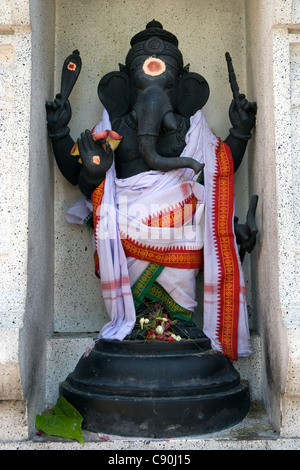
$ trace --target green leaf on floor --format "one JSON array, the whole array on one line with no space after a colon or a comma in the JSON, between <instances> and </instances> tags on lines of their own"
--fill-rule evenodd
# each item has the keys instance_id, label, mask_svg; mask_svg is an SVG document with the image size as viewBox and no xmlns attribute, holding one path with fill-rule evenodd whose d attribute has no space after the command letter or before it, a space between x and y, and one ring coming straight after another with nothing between
<instances>
[{"instance_id":1,"label":"green leaf on floor","mask_svg":"<svg viewBox=\"0 0 300 470\"><path fill-rule=\"evenodd\" d=\"M84 445L84 442L81 427L83 419L81 415L64 397L60 396L57 401L56 405L52 408L52 413L48 413L36 416L36 428L48 435L56 436L66 438L77 440Z\"/></svg>"}]
</instances>

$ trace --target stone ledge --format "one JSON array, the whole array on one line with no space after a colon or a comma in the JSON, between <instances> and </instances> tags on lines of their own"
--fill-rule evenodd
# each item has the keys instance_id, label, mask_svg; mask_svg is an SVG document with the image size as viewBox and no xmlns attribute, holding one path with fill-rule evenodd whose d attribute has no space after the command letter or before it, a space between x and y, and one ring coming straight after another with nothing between
<instances>
[{"instance_id":1,"label":"stone ledge","mask_svg":"<svg viewBox=\"0 0 300 470\"><path fill-rule=\"evenodd\" d=\"M281 414L282 418L281 427L281 434L287 437L291 437L294 435L300 435L300 422L299 417L300 397L292 397L283 395L281 399L281 408L282 412Z\"/></svg>"},{"instance_id":2,"label":"stone ledge","mask_svg":"<svg viewBox=\"0 0 300 470\"><path fill-rule=\"evenodd\" d=\"M247 416L241 423L230 428L210 434L177 438L164 438L158 439L130 437L125 438L120 436L112 435L104 435L100 433L95 433L83 431L83 435L85 443L84 446L76 441L43 435L39 436L33 436L31 440L24 440L0 442L0 449L37 450L96 450L115 451L120 450L129 451L149 451L154 450L158 451L231 450L295 450L299 449L300 441L299 437L282 438L276 430L271 425L263 407L258 403L253 403Z\"/></svg>"},{"instance_id":3,"label":"stone ledge","mask_svg":"<svg viewBox=\"0 0 300 470\"><path fill-rule=\"evenodd\" d=\"M0 443L0 450L38 450L42 451L59 450L95 450L110 451L114 452L119 451L149 451L153 450L160 451L188 451L211 450L298 450L300 446L300 438L282 439L243 439L239 440L217 439L192 439L184 438L180 440L164 441L166 440L148 441L133 440L131 441L121 440L111 441L110 443L104 442L86 442L84 446L78 443L66 442L52 442L20 441L9 441L5 443Z\"/></svg>"},{"instance_id":4,"label":"stone ledge","mask_svg":"<svg viewBox=\"0 0 300 470\"><path fill-rule=\"evenodd\" d=\"M19 328L10 328L4 329L4 328L0 330L0 375L1 379L0 384L0 404L2 400L23 400L19 363L18 362L19 336Z\"/></svg>"},{"instance_id":5,"label":"stone ledge","mask_svg":"<svg viewBox=\"0 0 300 470\"><path fill-rule=\"evenodd\" d=\"M1 418L0 423L0 449L1 447L1 441L13 442L17 438L22 440L20 441L25 443L29 436L28 431L27 421L27 417L26 400L2 400L0 403L0 414Z\"/></svg>"},{"instance_id":6,"label":"stone ledge","mask_svg":"<svg viewBox=\"0 0 300 470\"><path fill-rule=\"evenodd\" d=\"M25 33L27 33L31 31L31 29L30 25L23 25L5 24L1 24L0 27L0 34L4 35L5 34Z\"/></svg>"},{"instance_id":7,"label":"stone ledge","mask_svg":"<svg viewBox=\"0 0 300 470\"><path fill-rule=\"evenodd\" d=\"M288 367L287 371L285 389L285 395L292 397L297 397L299 400L300 394L300 353L299 349L300 333L300 326L287 326L287 332L289 351Z\"/></svg>"},{"instance_id":8,"label":"stone ledge","mask_svg":"<svg viewBox=\"0 0 300 470\"><path fill-rule=\"evenodd\" d=\"M0 384L0 400L22 400L23 396L22 397L21 377L20 379L19 363L11 363L1 364L0 362L0 375L1 379Z\"/></svg>"}]
</instances>

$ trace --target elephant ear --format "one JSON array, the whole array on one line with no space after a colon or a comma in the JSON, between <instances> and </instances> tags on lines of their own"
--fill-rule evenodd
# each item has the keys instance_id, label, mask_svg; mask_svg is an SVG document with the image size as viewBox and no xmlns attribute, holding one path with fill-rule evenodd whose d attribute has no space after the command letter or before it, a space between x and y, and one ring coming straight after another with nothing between
<instances>
[{"instance_id":1,"label":"elephant ear","mask_svg":"<svg viewBox=\"0 0 300 470\"><path fill-rule=\"evenodd\" d=\"M130 95L129 78L126 72L120 71L116 71L106 74L100 81L98 87L98 95L100 100L104 106L106 108L111 119L123 116L129 111L130 101Z\"/></svg>"},{"instance_id":2,"label":"elephant ear","mask_svg":"<svg viewBox=\"0 0 300 470\"><path fill-rule=\"evenodd\" d=\"M205 105L208 99L209 95L209 86L206 80L200 75L196 73L190 72L186 72L179 78L178 87L179 92L178 95L178 99L177 112L183 116L188 117L193 115Z\"/></svg>"}]
</instances>

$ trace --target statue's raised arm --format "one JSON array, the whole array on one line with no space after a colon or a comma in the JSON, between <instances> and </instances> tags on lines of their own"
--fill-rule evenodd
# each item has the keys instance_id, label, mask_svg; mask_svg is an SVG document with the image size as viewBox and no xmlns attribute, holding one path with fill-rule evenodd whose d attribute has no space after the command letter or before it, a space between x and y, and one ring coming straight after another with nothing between
<instances>
[{"instance_id":1,"label":"statue's raised arm","mask_svg":"<svg viewBox=\"0 0 300 470\"><path fill-rule=\"evenodd\" d=\"M235 171L237 170L242 160L248 141L251 137L251 131L255 125L257 106L255 102L250 102L246 99L245 95L240 93L230 55L227 51L225 55L227 62L229 81L233 95L233 99L229 109L229 117L233 127L229 130L230 134L225 141L231 149Z\"/></svg>"},{"instance_id":2,"label":"statue's raised arm","mask_svg":"<svg viewBox=\"0 0 300 470\"><path fill-rule=\"evenodd\" d=\"M81 59L78 50L74 50L72 54L67 57L63 64L61 78L61 91L56 96L54 100L46 102L47 124L55 156L59 169L69 182L75 185L78 184L78 178L81 168L77 160L70 155L71 150L74 145L74 142L70 135L70 130L68 126L72 115L71 107L69 101L69 97L78 78L81 68Z\"/></svg>"},{"instance_id":3,"label":"statue's raised arm","mask_svg":"<svg viewBox=\"0 0 300 470\"><path fill-rule=\"evenodd\" d=\"M90 131L86 130L75 143L70 134L70 130L68 126L72 115L69 97L80 74L82 62L78 50L74 50L72 54L67 57L63 64L61 78L61 91L56 96L54 100L46 102L47 120L49 132L55 156L59 169L69 182L74 185L78 184L82 193L89 196L94 189L103 181L107 169L111 166L113 159L113 154L110 146L103 136L93 137Z\"/></svg>"}]
</instances>

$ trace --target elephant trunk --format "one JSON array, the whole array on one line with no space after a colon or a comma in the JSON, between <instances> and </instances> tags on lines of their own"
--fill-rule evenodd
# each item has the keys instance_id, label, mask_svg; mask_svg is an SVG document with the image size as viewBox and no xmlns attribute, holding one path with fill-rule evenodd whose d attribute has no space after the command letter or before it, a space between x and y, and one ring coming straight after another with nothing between
<instances>
[{"instance_id":1,"label":"elephant trunk","mask_svg":"<svg viewBox=\"0 0 300 470\"><path fill-rule=\"evenodd\" d=\"M171 104L166 93L154 86L148 88L141 93L134 107L138 123L138 135L139 149L144 160L151 169L165 171L182 168L192 168L196 174L204 167L201 164L192 158L184 157L165 157L158 154L156 150L157 141L161 127L168 129L176 129L177 125Z\"/></svg>"}]
</instances>

